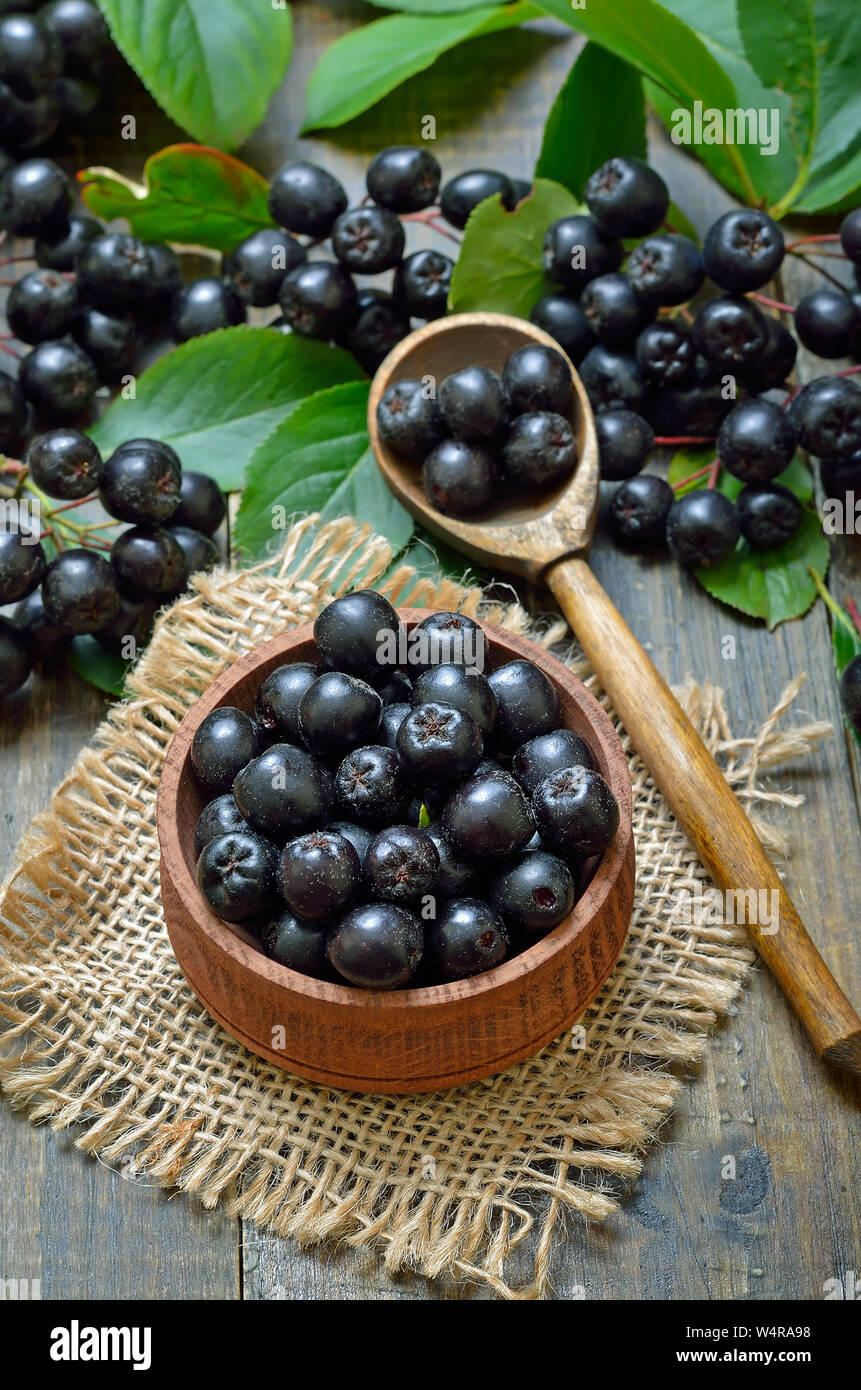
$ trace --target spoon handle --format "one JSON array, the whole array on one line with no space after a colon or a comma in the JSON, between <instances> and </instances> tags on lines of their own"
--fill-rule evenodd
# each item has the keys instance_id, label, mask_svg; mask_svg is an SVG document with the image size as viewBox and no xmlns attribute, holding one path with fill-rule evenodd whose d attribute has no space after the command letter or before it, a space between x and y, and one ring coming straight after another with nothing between
<instances>
[{"instance_id":1,"label":"spoon handle","mask_svg":"<svg viewBox=\"0 0 861 1390\"><path fill-rule=\"evenodd\" d=\"M743 809L685 713L584 560L576 558L556 562L545 578L636 748L718 888L732 891L757 947L823 1060L861 1075L861 1019L829 971L802 922ZM779 894L760 901L779 904L779 923L751 921L761 891Z\"/></svg>"}]
</instances>

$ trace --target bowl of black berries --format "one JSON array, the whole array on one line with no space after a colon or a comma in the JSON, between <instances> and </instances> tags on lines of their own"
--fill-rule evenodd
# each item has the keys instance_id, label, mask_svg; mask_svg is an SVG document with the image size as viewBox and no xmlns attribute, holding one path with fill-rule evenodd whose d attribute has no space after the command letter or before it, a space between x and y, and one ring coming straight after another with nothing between
<instances>
[{"instance_id":1,"label":"bowl of black berries","mask_svg":"<svg viewBox=\"0 0 861 1390\"><path fill-rule=\"evenodd\" d=\"M450 1088L495 1073L532 1054L575 1024L610 974L625 941L633 903L634 859L629 772L614 725L586 687L555 657L522 637L459 613L392 607L384 596L367 589L336 598L309 624L275 637L227 667L186 714L168 749L159 786L157 813L165 920L175 956L198 999L235 1038L260 1056L312 1081L361 1092L408 1093Z\"/></svg>"}]
</instances>

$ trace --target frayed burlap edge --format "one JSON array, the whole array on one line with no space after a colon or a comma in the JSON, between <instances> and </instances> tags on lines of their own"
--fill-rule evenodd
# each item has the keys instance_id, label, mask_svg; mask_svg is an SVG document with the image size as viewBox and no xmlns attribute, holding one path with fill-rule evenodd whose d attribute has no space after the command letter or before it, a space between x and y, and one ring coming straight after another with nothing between
<instances>
[{"instance_id":1,"label":"frayed burlap edge","mask_svg":"<svg viewBox=\"0 0 861 1390\"><path fill-rule=\"evenodd\" d=\"M359 584L380 586L394 601L475 612L554 649L602 697L560 620L538 625L516 604L490 604L478 589L419 577L408 565L393 570L389 544L348 520L326 524L313 516L291 529L279 557L252 570L197 576L193 592L160 616L153 639L129 680L129 697L115 707L23 838L0 904L0 1084L12 1103L58 1131L75 1127L77 1146L130 1175L178 1188L308 1246L332 1238L380 1250L388 1270L481 1280L503 1297L542 1297L549 1291L552 1246L566 1211L599 1221L617 1208L620 1185L640 1172L640 1154L668 1113L678 1086L669 1066L698 1060L719 1014L730 1008L754 960L741 927L680 921L679 902L707 887L705 873L625 738L634 788L638 883L630 935L618 966L577 1029L506 1073L458 1090L418 1097L374 1097L323 1090L272 1067L235 1044L208 1016L188 989L170 951L160 907L154 801L165 748L188 707L223 667L281 629L310 620L329 598ZM778 728L801 686L793 681L754 739L733 738L720 689L686 683L682 701L751 814L770 802L796 807L802 799L761 785L762 773L807 754L830 725ZM509 1257L528 1240L535 1244L532 1282L515 1291L507 1274ZM778 829L755 820L766 846L781 854L787 847Z\"/></svg>"}]
</instances>

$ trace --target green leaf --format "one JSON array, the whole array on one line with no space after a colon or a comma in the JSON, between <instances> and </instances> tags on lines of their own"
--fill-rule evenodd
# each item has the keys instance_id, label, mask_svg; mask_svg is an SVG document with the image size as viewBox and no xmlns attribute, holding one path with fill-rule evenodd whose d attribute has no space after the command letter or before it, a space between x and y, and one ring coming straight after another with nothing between
<instances>
[{"instance_id":1,"label":"green leaf","mask_svg":"<svg viewBox=\"0 0 861 1390\"><path fill-rule=\"evenodd\" d=\"M448 50L465 41L516 26L538 15L538 10L530 3L485 6L462 13L442 14L391 15L351 31L328 46L311 75L306 92L306 113L303 131L340 126L367 109L410 77L428 68Z\"/></svg>"},{"instance_id":2,"label":"green leaf","mask_svg":"<svg viewBox=\"0 0 861 1390\"><path fill-rule=\"evenodd\" d=\"M233 150L261 123L270 99L284 76L292 52L292 22L289 7L246 0L98 0L117 46L169 117L202 142Z\"/></svg>"},{"instance_id":3,"label":"green leaf","mask_svg":"<svg viewBox=\"0 0 861 1390\"><path fill-rule=\"evenodd\" d=\"M420 808L418 828L423 829L431 824L431 818L426 806L423 802Z\"/></svg>"},{"instance_id":4,"label":"green leaf","mask_svg":"<svg viewBox=\"0 0 861 1390\"><path fill-rule=\"evenodd\" d=\"M567 189L556 183L540 178L535 180L532 194L520 202L514 211L507 211L498 196L486 199L472 212L466 227L460 252L452 277L449 304L452 311L461 312L476 310L499 311L528 318L532 305L549 289L542 267L542 247L547 226L555 220L584 209Z\"/></svg>"},{"instance_id":5,"label":"green leaf","mask_svg":"<svg viewBox=\"0 0 861 1390\"><path fill-rule=\"evenodd\" d=\"M66 664L87 682L106 693L120 697L125 694L125 677L130 665L117 654L107 652L93 636L75 636L66 655Z\"/></svg>"},{"instance_id":6,"label":"green leaf","mask_svg":"<svg viewBox=\"0 0 861 1390\"><path fill-rule=\"evenodd\" d=\"M258 447L249 465L246 485L233 530L233 544L247 563L271 553L293 514L320 511L326 519L346 515L368 523L399 550L409 542L414 528L412 520L387 487L369 449L366 418L369 387L367 381L341 385L318 392L301 403Z\"/></svg>"},{"instance_id":7,"label":"green leaf","mask_svg":"<svg viewBox=\"0 0 861 1390\"><path fill-rule=\"evenodd\" d=\"M587 178L613 155L630 155L646 159L645 108L642 81L633 68L596 44L588 41L575 62L551 109L545 128L542 146L535 170L536 176L552 180L570 190L578 198L582 198Z\"/></svg>"},{"instance_id":8,"label":"green leaf","mask_svg":"<svg viewBox=\"0 0 861 1390\"><path fill-rule=\"evenodd\" d=\"M374 7L392 11L419 14L430 14L459 13L470 10L474 10L486 6L486 0L368 0Z\"/></svg>"},{"instance_id":9,"label":"green leaf","mask_svg":"<svg viewBox=\"0 0 861 1390\"><path fill-rule=\"evenodd\" d=\"M172 444L178 450L185 468L209 473L226 492L242 487L247 463L259 444L303 398L327 387L363 376L353 357L340 349L295 335L285 335L268 328L235 327L192 339L158 360L136 382L136 399L116 399L91 431L103 455L110 452L126 439L151 436Z\"/></svg>"},{"instance_id":10,"label":"green leaf","mask_svg":"<svg viewBox=\"0 0 861 1390\"><path fill-rule=\"evenodd\" d=\"M231 156L205 146L180 144L167 147L149 158L144 166L143 183L136 183L109 169L94 166L80 171L77 176L83 187L83 199L92 212L107 221L120 217L128 219L132 233L144 239L210 247L227 253L241 240L261 227L273 226L267 207L268 184L256 171Z\"/></svg>"},{"instance_id":11,"label":"green leaf","mask_svg":"<svg viewBox=\"0 0 861 1390\"><path fill-rule=\"evenodd\" d=\"M668 471L668 481L672 486L706 466L714 457L714 447L708 446L700 449L688 448L678 450L674 455ZM813 479L809 468L800 455L796 455L788 467L774 480L788 488L804 503L808 503L814 496ZM719 474L718 488L733 501L737 498L743 486L742 482L723 468ZM676 491L678 497L707 486L707 475Z\"/></svg>"},{"instance_id":12,"label":"green leaf","mask_svg":"<svg viewBox=\"0 0 861 1390\"><path fill-rule=\"evenodd\" d=\"M839 157L830 165L820 170L810 181L797 201L793 203L793 212L808 213L844 212L855 207L861 199L861 137L856 147Z\"/></svg>"},{"instance_id":13,"label":"green leaf","mask_svg":"<svg viewBox=\"0 0 861 1390\"><path fill-rule=\"evenodd\" d=\"M820 574L814 569L811 576L818 592L828 608L831 615L831 630L833 653L836 671L838 678L855 657L861 656L861 635L849 615L841 606L826 586ZM841 711L845 725L857 743L861 748L861 731L852 724L842 707L841 699Z\"/></svg>"}]
</instances>

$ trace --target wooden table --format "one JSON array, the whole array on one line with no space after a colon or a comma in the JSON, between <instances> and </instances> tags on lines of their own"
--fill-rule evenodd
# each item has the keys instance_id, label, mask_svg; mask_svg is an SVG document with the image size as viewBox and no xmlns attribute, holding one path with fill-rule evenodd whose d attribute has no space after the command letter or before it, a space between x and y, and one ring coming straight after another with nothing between
<instances>
[{"instance_id":1,"label":"wooden table","mask_svg":"<svg viewBox=\"0 0 861 1390\"><path fill-rule=\"evenodd\" d=\"M559 1298L696 1299L822 1298L824 1281L861 1270L857 1090L819 1064L769 976L759 971L729 1021L713 1037L705 1062L687 1076L678 1109L647 1156L644 1177L602 1228L574 1222L556 1252L555 1285ZM42 1298L429 1299L488 1297L472 1287L442 1288L417 1277L388 1278L370 1253L307 1252L178 1195L124 1177L74 1150L74 1134L35 1129L5 1104L0 1107L0 1277L40 1279ZM787 885L834 973L857 998L860 978L857 935L861 853L858 788L840 721L824 604L771 634L708 599L693 579L672 564L626 557L599 541L592 556L599 577L665 676L676 683L689 673L725 687L736 732L757 728L791 676L810 673L794 717L830 718L838 731L811 760L778 773L776 781L807 797L801 811L779 814L793 835ZM353 191L362 187L364 166L377 148L417 140L423 115L437 117L437 153L445 173L487 164L525 177L533 167L547 110L581 43L548 23L465 47L329 139L297 140L305 79L321 50L358 18L376 18L380 12L354 3L295 5L296 51L290 74L243 155L267 174L297 151L328 164ZM105 713L105 701L71 675L60 683L31 686L2 707L3 828L0 871L7 870L16 840ZM67 165L107 164L137 178L145 156L180 136L140 88L126 82L111 95L104 122ZM722 191L654 129L651 154L683 208L702 231L729 203ZM836 546L833 574L838 595L861 594L861 544L850 538ZM138 140L119 139L120 117L137 114ZM738 1160L737 1181L723 1182L720 1165L727 1154ZM787 273L788 293L795 300L805 279L792 267ZM722 637L736 636L736 659L722 659ZM529 1278L527 1251L519 1275Z\"/></svg>"}]
</instances>

